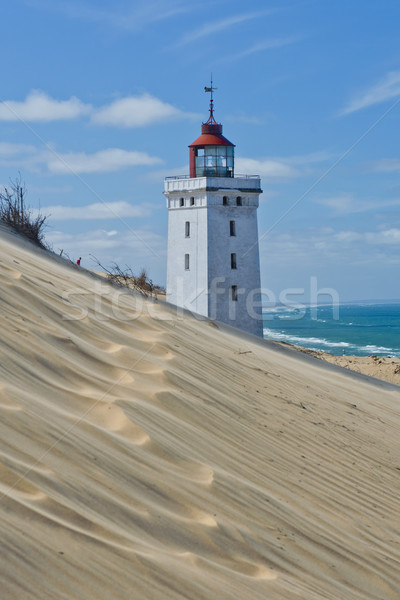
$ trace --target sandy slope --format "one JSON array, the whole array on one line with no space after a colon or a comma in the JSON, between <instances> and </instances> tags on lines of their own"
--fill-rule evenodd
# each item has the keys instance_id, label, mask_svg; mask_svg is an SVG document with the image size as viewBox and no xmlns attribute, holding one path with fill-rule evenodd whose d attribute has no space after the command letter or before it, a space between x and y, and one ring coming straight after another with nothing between
<instances>
[{"instance_id":1,"label":"sandy slope","mask_svg":"<svg viewBox=\"0 0 400 600\"><path fill-rule=\"evenodd\" d=\"M0 231L1 364L0 369L0 444L1 600L168 600L355 599L397 600L400 596L400 515L399 389L375 384L314 359L249 340L204 322L176 315L160 304L145 304L139 314L140 298L118 298L125 309L116 315L116 293L107 284L20 245Z\"/></svg>"}]
</instances>

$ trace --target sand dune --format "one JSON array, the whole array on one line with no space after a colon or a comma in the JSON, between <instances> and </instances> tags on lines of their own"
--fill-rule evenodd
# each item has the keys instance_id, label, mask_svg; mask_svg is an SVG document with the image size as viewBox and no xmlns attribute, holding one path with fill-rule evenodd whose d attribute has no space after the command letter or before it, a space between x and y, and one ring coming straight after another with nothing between
<instances>
[{"instance_id":1,"label":"sand dune","mask_svg":"<svg viewBox=\"0 0 400 600\"><path fill-rule=\"evenodd\" d=\"M131 600L234 600L397 600L400 596L400 513L399 388L361 377L290 350L263 343L213 324L173 313L168 307L131 295L122 297L104 281L23 244L14 236L0 230L0 263L1 285L0 444L1 600Z\"/></svg>"}]
</instances>

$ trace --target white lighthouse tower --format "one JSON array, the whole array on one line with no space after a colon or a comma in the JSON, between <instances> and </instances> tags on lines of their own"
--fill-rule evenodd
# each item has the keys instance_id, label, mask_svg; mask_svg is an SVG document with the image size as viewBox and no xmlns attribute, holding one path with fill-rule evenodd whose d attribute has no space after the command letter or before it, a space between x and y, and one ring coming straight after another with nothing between
<instances>
[{"instance_id":1,"label":"white lighthouse tower","mask_svg":"<svg viewBox=\"0 0 400 600\"><path fill-rule=\"evenodd\" d=\"M201 125L201 134L189 147L190 176L166 177L164 191L167 201L168 215L167 301L203 316L226 323L252 334L262 337L262 325L260 301L260 277L257 214L261 190L259 176L234 175L234 145L222 135L222 125L215 121L213 106L213 89L211 80L211 87L204 90L211 92L209 120Z\"/></svg>"}]
</instances>

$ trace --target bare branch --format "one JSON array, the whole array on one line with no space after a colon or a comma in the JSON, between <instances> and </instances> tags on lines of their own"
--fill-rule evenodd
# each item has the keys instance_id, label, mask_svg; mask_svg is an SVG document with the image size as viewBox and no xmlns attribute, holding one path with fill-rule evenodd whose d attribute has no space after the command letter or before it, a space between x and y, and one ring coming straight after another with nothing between
<instances>
[{"instance_id":1,"label":"bare branch","mask_svg":"<svg viewBox=\"0 0 400 600\"><path fill-rule=\"evenodd\" d=\"M113 262L110 268L105 267L97 258L92 255L90 255L92 259L102 271L106 273L107 279L112 283L120 287L126 287L146 296L153 296L154 293L162 293L165 291L159 286L154 286L153 282L148 278L146 270L143 267L138 277L135 275L130 267L126 265L124 270L117 263Z\"/></svg>"},{"instance_id":2,"label":"bare branch","mask_svg":"<svg viewBox=\"0 0 400 600\"><path fill-rule=\"evenodd\" d=\"M48 216L45 216L40 213L34 216L29 208L27 208L25 200L27 193L25 184L22 183L21 174L14 181L10 179L10 187L4 187L3 191L0 191L0 221L2 221L21 234L43 248L47 248L44 239L44 230Z\"/></svg>"}]
</instances>

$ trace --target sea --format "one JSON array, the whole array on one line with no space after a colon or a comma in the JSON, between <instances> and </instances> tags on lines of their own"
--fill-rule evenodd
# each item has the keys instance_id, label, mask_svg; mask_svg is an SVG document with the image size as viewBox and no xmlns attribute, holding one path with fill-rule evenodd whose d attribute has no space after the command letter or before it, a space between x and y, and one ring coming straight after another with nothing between
<instances>
[{"instance_id":1,"label":"sea","mask_svg":"<svg viewBox=\"0 0 400 600\"><path fill-rule=\"evenodd\" d=\"M345 355L366 356L370 355L395 357L400 359L400 301L391 303L352 303L336 305L321 304L304 306L276 306L263 309L264 337L318 351L322 351L335 355Z\"/></svg>"}]
</instances>

